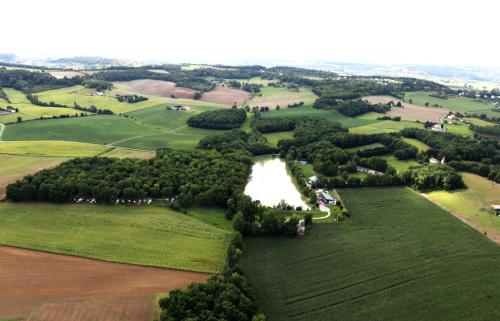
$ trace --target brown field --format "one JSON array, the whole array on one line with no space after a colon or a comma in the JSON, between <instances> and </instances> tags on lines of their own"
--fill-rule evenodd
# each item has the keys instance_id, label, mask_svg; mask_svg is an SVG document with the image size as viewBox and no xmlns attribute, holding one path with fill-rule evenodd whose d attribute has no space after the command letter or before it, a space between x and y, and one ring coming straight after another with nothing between
<instances>
[{"instance_id":1,"label":"brown field","mask_svg":"<svg viewBox=\"0 0 500 321\"><path fill-rule=\"evenodd\" d=\"M9 247L0 246L0 319L11 319L24 318L29 321L147 321L153 312L153 297L155 293L163 293L178 288L185 288L190 282L203 282L208 278L208 274L122 264L47 253Z\"/></svg>"},{"instance_id":2,"label":"brown field","mask_svg":"<svg viewBox=\"0 0 500 321\"><path fill-rule=\"evenodd\" d=\"M5 197L5 194L7 185L20 179L27 175L35 173L43 169L44 169L53 167L70 158L56 157L41 157L19 156L4 154L0 154L0 201Z\"/></svg>"},{"instance_id":3,"label":"brown field","mask_svg":"<svg viewBox=\"0 0 500 321\"><path fill-rule=\"evenodd\" d=\"M116 82L114 83L118 90L123 89L127 91L142 95L145 95L161 97L171 97L171 95L174 95L178 98L187 98L191 99L197 91L193 89L181 87L176 87L175 83L161 80L142 79L140 80L136 80L124 82Z\"/></svg>"},{"instance_id":4,"label":"brown field","mask_svg":"<svg viewBox=\"0 0 500 321\"><path fill-rule=\"evenodd\" d=\"M401 101L403 108L393 107L387 114L391 116L399 116L405 120L411 120L415 121L418 120L423 122L428 121L438 123L440 122L440 118L447 115L450 110L445 108L428 107L412 104L406 103ZM373 104L385 104L392 100L395 104L396 103L401 100L391 96L366 96L361 98Z\"/></svg>"},{"instance_id":5,"label":"brown field","mask_svg":"<svg viewBox=\"0 0 500 321\"><path fill-rule=\"evenodd\" d=\"M102 157L106 157L127 158L148 159L154 158L156 154L155 152L151 151L146 151L130 149L122 148L115 148L110 151L100 155Z\"/></svg>"},{"instance_id":6,"label":"brown field","mask_svg":"<svg viewBox=\"0 0 500 321\"><path fill-rule=\"evenodd\" d=\"M210 91L203 94L201 100L217 103L229 105L233 105L235 102L238 106L242 104L250 98L250 94L247 92L226 87L217 86L216 88Z\"/></svg>"},{"instance_id":7,"label":"brown field","mask_svg":"<svg viewBox=\"0 0 500 321\"><path fill-rule=\"evenodd\" d=\"M81 76L82 77L93 73L94 72L82 71L65 71L56 70L47 72L56 78L61 79L65 77L70 78L77 76Z\"/></svg>"}]
</instances>

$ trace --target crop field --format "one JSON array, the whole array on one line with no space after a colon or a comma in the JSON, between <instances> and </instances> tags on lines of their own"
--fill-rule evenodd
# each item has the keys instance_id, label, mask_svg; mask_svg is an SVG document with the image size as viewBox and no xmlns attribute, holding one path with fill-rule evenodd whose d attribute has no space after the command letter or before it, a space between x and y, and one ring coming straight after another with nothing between
<instances>
[{"instance_id":1,"label":"crop field","mask_svg":"<svg viewBox=\"0 0 500 321\"><path fill-rule=\"evenodd\" d=\"M425 92L405 92L405 101L409 101L409 99L412 99L413 103L419 105L424 106L427 101L430 106L437 104L445 108L462 113L471 112L476 112L490 110L494 107L493 106L485 102L475 100L465 97L454 97L446 99L442 99L435 97L429 95L433 93Z\"/></svg>"},{"instance_id":2,"label":"crop field","mask_svg":"<svg viewBox=\"0 0 500 321\"><path fill-rule=\"evenodd\" d=\"M111 115L95 115L97 116L80 117L27 122L16 124L7 125L2 136L2 140L65 140L101 144L108 144L136 137L150 135L161 134L162 132L158 130L139 125L129 118Z\"/></svg>"},{"instance_id":3,"label":"crop field","mask_svg":"<svg viewBox=\"0 0 500 321\"><path fill-rule=\"evenodd\" d=\"M297 91L292 91L286 88L282 87L263 87L261 90L262 96L257 95L252 98L249 103L249 106L267 106L273 110L278 104L282 108L286 108L287 105L297 103L304 102L305 105L312 105L317 98L317 96L308 88L302 87Z\"/></svg>"},{"instance_id":4,"label":"crop field","mask_svg":"<svg viewBox=\"0 0 500 321\"><path fill-rule=\"evenodd\" d=\"M466 120L475 125L480 126L493 126L497 125L495 123L484 120L477 118L465 118Z\"/></svg>"},{"instance_id":5,"label":"crop field","mask_svg":"<svg viewBox=\"0 0 500 321\"><path fill-rule=\"evenodd\" d=\"M231 106L235 103L239 106L246 102L250 98L250 94L246 91L229 88L228 87L217 86L213 90L206 92L202 94L201 100L224 105Z\"/></svg>"},{"instance_id":6,"label":"crop field","mask_svg":"<svg viewBox=\"0 0 500 321\"><path fill-rule=\"evenodd\" d=\"M420 164L413 160L401 160L397 159L394 155L390 154L392 155L388 155L378 156L378 157L386 160L388 165L394 167L398 173L407 170L409 167L419 165L417 164Z\"/></svg>"},{"instance_id":7,"label":"crop field","mask_svg":"<svg viewBox=\"0 0 500 321\"><path fill-rule=\"evenodd\" d=\"M423 125L416 122L408 121L400 120L402 121L394 121L386 120L384 121L373 121L366 125L362 125L357 127L353 127L349 129L350 132L358 134L373 134L380 133L397 132L403 129L408 128L423 128ZM368 119L364 121L369 121Z\"/></svg>"},{"instance_id":8,"label":"crop field","mask_svg":"<svg viewBox=\"0 0 500 321\"><path fill-rule=\"evenodd\" d=\"M174 130L183 127L187 127L187 119L197 113L194 111L186 111L168 110L166 105L160 105L128 113L127 115L131 116L143 123L153 126L157 128L169 130Z\"/></svg>"},{"instance_id":9,"label":"crop field","mask_svg":"<svg viewBox=\"0 0 500 321\"><path fill-rule=\"evenodd\" d=\"M50 70L46 72L50 73L49 74L56 78L61 79L65 77L70 78L78 76L82 77L95 73L92 71L79 71L59 70Z\"/></svg>"},{"instance_id":10,"label":"crop field","mask_svg":"<svg viewBox=\"0 0 500 321\"><path fill-rule=\"evenodd\" d=\"M487 236L487 237L500 244L500 218L496 216L490 206L493 204L500 204L500 184L497 184L483 177L474 174L462 172L461 174L466 185L467 189L455 191L437 191L424 194L426 197L438 205L444 208L461 220Z\"/></svg>"},{"instance_id":11,"label":"crop field","mask_svg":"<svg viewBox=\"0 0 500 321\"><path fill-rule=\"evenodd\" d=\"M4 90L11 102L9 104L3 100L0 101L0 107L12 106L12 107L20 109L18 113L13 113L6 115L0 115L0 123L16 122L18 116L25 120L37 119L43 116L46 118L56 116L70 114L72 115L76 113L80 114L82 112L72 108L44 107L34 105L27 99L25 94L17 90L9 88L4 88Z\"/></svg>"},{"instance_id":12,"label":"crop field","mask_svg":"<svg viewBox=\"0 0 500 321\"><path fill-rule=\"evenodd\" d=\"M119 102L115 97L116 91L107 92L102 96L91 96L95 93L95 89L86 88L80 85L69 87L45 91L37 93L40 101L47 102L53 101L57 103L73 107L75 102L84 107L89 107L93 105L102 109L109 109L118 114L153 106L163 103L162 100L158 98L150 97L149 100L133 103Z\"/></svg>"},{"instance_id":13,"label":"crop field","mask_svg":"<svg viewBox=\"0 0 500 321\"><path fill-rule=\"evenodd\" d=\"M170 97L173 95L179 98L186 98L191 99L197 91L191 88L177 87L175 83L166 81L158 80L145 79L136 80L123 82L114 82L113 84L118 92L132 93L140 95L148 96L165 97Z\"/></svg>"},{"instance_id":14,"label":"crop field","mask_svg":"<svg viewBox=\"0 0 500 321\"><path fill-rule=\"evenodd\" d=\"M7 185L10 183L14 182L29 174L33 174L43 169L44 169L53 167L68 159L61 157L42 157L20 156L0 154L0 200L4 198Z\"/></svg>"},{"instance_id":15,"label":"crop field","mask_svg":"<svg viewBox=\"0 0 500 321\"><path fill-rule=\"evenodd\" d=\"M262 117L315 117L324 119L340 123L345 127L355 127L373 124L380 121L372 120L360 119L346 116L336 111L331 111L325 110L315 109L309 106L301 106L303 107L291 108L283 108L279 110L275 110L267 112L262 113Z\"/></svg>"},{"instance_id":16,"label":"crop field","mask_svg":"<svg viewBox=\"0 0 500 321\"><path fill-rule=\"evenodd\" d=\"M210 224L195 217L170 210L161 204L144 206L53 205L49 204L24 204L2 203L0 207L0 244L56 253L72 255L109 261L213 273L222 272L226 255L226 248L230 231ZM223 216L222 211L212 212L206 214ZM195 209L191 211L203 211L203 209ZM203 212L197 215L203 216Z\"/></svg>"},{"instance_id":17,"label":"crop field","mask_svg":"<svg viewBox=\"0 0 500 321\"><path fill-rule=\"evenodd\" d=\"M293 138L293 132L291 131L287 131L283 132L278 132L263 134L263 136L267 139L268 143L272 146L277 147L279 140L285 139L289 139Z\"/></svg>"},{"instance_id":18,"label":"crop field","mask_svg":"<svg viewBox=\"0 0 500 321\"><path fill-rule=\"evenodd\" d=\"M351 215L351 219L335 224L316 224L307 236L299 238L275 237L252 237L247 240L244 267L246 274L256 288L259 306L270 321L291 320L315 321L330 320L348 321L353 320L495 320L500 318L500 312L494 302L500 295L500 248L423 197L407 188L389 188L343 189L338 190Z\"/></svg>"},{"instance_id":19,"label":"crop field","mask_svg":"<svg viewBox=\"0 0 500 321\"><path fill-rule=\"evenodd\" d=\"M42 156L65 157L75 157L96 156L110 149L109 147L97 144L84 143L68 141L46 140L39 141L4 141L0 142L0 154L24 155L29 156Z\"/></svg>"},{"instance_id":20,"label":"crop field","mask_svg":"<svg viewBox=\"0 0 500 321\"><path fill-rule=\"evenodd\" d=\"M125 148L119 148L113 147L108 151L100 155L100 156L105 157L126 158L146 159L150 159L154 157L155 156L155 152L151 151L146 151L129 149Z\"/></svg>"},{"instance_id":21,"label":"crop field","mask_svg":"<svg viewBox=\"0 0 500 321\"><path fill-rule=\"evenodd\" d=\"M151 314L155 293L166 292L178 288L184 288L191 282L201 282L206 280L209 275L200 273L127 265L33 251L23 249L0 246L0 281L0 319L35 321L85 321L92 320L127 321L148 320Z\"/></svg>"},{"instance_id":22,"label":"crop field","mask_svg":"<svg viewBox=\"0 0 500 321\"><path fill-rule=\"evenodd\" d=\"M402 140L407 143L414 146L415 147L420 151L425 151L429 149L431 147L426 144L416 139L410 138L402 137Z\"/></svg>"}]
</instances>

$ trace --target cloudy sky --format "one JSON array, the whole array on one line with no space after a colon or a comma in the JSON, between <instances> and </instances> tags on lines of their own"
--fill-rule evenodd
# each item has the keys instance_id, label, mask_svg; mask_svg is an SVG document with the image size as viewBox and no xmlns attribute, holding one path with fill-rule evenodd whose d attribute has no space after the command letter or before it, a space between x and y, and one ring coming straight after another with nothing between
<instances>
[{"instance_id":1,"label":"cloudy sky","mask_svg":"<svg viewBox=\"0 0 500 321\"><path fill-rule=\"evenodd\" d=\"M467 3L447 0L415 0L409 1L377 0L346 0L342 1L316 0L285 1L269 0L242 1L238 0L168 0L123 0L119 1L101 0L71 1L10 0L2 2L0 53L11 53L31 57L90 55L137 60L208 63L236 63L295 62L308 63L324 61L379 63L395 63L500 66L500 2L479 0Z\"/></svg>"}]
</instances>

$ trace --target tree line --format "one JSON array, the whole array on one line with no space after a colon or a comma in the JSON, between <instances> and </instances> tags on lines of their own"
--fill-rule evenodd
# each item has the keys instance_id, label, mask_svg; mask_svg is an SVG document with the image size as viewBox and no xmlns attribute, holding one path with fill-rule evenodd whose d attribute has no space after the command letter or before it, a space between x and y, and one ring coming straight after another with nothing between
<instances>
[{"instance_id":1,"label":"tree line","mask_svg":"<svg viewBox=\"0 0 500 321\"><path fill-rule=\"evenodd\" d=\"M313 105L313 107L318 109L335 110L345 115L350 117L354 117L362 114L370 112L385 113L390 110L391 106L387 104L371 104L364 100L359 99L351 100L345 100L334 98L330 96L322 96L317 99Z\"/></svg>"}]
</instances>

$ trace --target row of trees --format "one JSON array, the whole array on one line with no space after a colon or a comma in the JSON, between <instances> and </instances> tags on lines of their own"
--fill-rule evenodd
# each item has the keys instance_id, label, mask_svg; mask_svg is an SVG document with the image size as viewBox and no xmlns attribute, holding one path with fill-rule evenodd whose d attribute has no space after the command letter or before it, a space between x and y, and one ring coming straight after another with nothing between
<instances>
[{"instance_id":1,"label":"row of trees","mask_svg":"<svg viewBox=\"0 0 500 321\"><path fill-rule=\"evenodd\" d=\"M245 122L246 118L246 111L243 109L217 109L219 110L207 111L203 112L199 114L192 116L187 120L188 125L192 127L200 128L213 129L230 129L239 128Z\"/></svg>"},{"instance_id":2,"label":"row of trees","mask_svg":"<svg viewBox=\"0 0 500 321\"><path fill-rule=\"evenodd\" d=\"M133 95L116 95L115 97L119 102L136 103L148 100L148 98L143 96L135 95L135 94Z\"/></svg>"}]
</instances>

